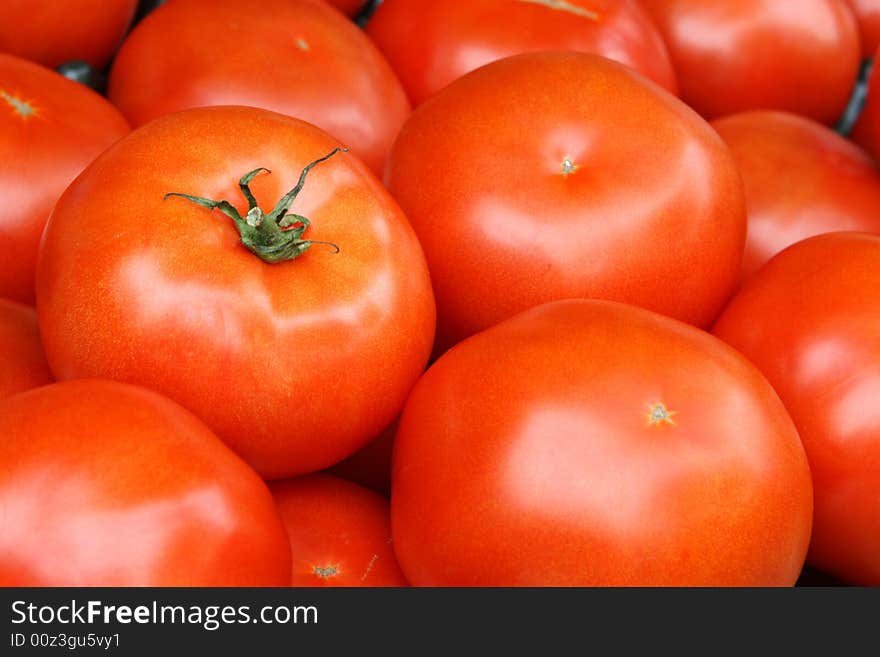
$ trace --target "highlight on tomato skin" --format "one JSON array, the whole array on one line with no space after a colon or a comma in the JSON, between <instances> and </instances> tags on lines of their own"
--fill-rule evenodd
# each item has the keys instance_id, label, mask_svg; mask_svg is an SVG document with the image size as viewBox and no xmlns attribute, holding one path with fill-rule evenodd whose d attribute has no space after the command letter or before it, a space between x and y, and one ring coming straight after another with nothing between
<instances>
[{"instance_id":1,"label":"highlight on tomato skin","mask_svg":"<svg viewBox=\"0 0 880 657\"><path fill-rule=\"evenodd\" d=\"M34 388L51 383L53 378L45 356L40 338L36 312L32 307L12 301L0 299L0 399Z\"/></svg>"},{"instance_id":2,"label":"highlight on tomato skin","mask_svg":"<svg viewBox=\"0 0 880 657\"><path fill-rule=\"evenodd\" d=\"M746 281L773 256L802 239L829 232L859 230L880 233L880 170L875 160L857 146L823 125L809 119L785 112L754 111L729 116L712 122L713 127L725 141L737 164L744 181L748 215L748 228L741 280Z\"/></svg>"},{"instance_id":3,"label":"highlight on tomato skin","mask_svg":"<svg viewBox=\"0 0 880 657\"><path fill-rule=\"evenodd\" d=\"M292 559L292 586L318 587L402 587L408 584L400 569L391 544L390 509L388 500L374 492L356 484L325 474L314 474L295 479L271 482L270 488L289 536Z\"/></svg>"},{"instance_id":4,"label":"highlight on tomato skin","mask_svg":"<svg viewBox=\"0 0 880 657\"><path fill-rule=\"evenodd\" d=\"M670 58L658 29L637 0L575 0L565 3L542 0L431 0L383 0L366 26L367 33L387 57L406 89L412 103L417 106L453 81L485 64L518 54L551 50L587 52L605 56L631 67L674 94L678 87Z\"/></svg>"},{"instance_id":5,"label":"highlight on tomato skin","mask_svg":"<svg viewBox=\"0 0 880 657\"><path fill-rule=\"evenodd\" d=\"M290 553L284 529L265 483L191 413L151 390L104 380L77 380L33 389L0 401L0 503L4 520L0 541L0 586L282 586L290 581Z\"/></svg>"},{"instance_id":6,"label":"highlight on tomato skin","mask_svg":"<svg viewBox=\"0 0 880 657\"><path fill-rule=\"evenodd\" d=\"M878 329L877 291L880 287L880 234L841 232L816 236L797 243L770 260L733 298L712 331L755 363L776 389L798 427L810 463L815 491L814 527L808 562L818 569L850 583L865 586L880 586L880 431L880 333Z\"/></svg>"},{"instance_id":7,"label":"highlight on tomato skin","mask_svg":"<svg viewBox=\"0 0 880 657\"><path fill-rule=\"evenodd\" d=\"M466 340L444 354L419 381L405 406L394 446L392 485L392 535L401 568L413 586L792 586L799 576L809 545L812 515L812 486L805 453L793 423L774 390L753 364L721 341L694 327L635 307L604 301L566 300L535 307Z\"/></svg>"}]
</instances>

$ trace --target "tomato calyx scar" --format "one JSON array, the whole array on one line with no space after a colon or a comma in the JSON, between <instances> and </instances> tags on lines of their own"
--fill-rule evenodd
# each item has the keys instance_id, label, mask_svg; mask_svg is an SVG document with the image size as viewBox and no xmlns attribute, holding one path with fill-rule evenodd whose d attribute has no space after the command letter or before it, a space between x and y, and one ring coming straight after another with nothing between
<instances>
[{"instance_id":1,"label":"tomato calyx scar","mask_svg":"<svg viewBox=\"0 0 880 657\"><path fill-rule=\"evenodd\" d=\"M674 416L678 414L677 411L668 410L664 404L660 402L648 404L648 411L646 415L648 426L668 425L675 426Z\"/></svg>"},{"instance_id":2,"label":"tomato calyx scar","mask_svg":"<svg viewBox=\"0 0 880 657\"><path fill-rule=\"evenodd\" d=\"M600 19L598 12L581 7L571 2L564 0L517 0L525 3L542 5L555 10L568 12L598 22Z\"/></svg>"},{"instance_id":3,"label":"tomato calyx scar","mask_svg":"<svg viewBox=\"0 0 880 657\"><path fill-rule=\"evenodd\" d=\"M328 578L336 576L338 574L339 570L338 566L332 565L322 567L318 566L313 567L313 573L317 576L321 578Z\"/></svg>"},{"instance_id":4,"label":"tomato calyx scar","mask_svg":"<svg viewBox=\"0 0 880 657\"><path fill-rule=\"evenodd\" d=\"M561 167L562 176L566 178L570 175L576 172L580 168L579 165L575 164L572 159L566 157L563 161Z\"/></svg>"},{"instance_id":5,"label":"tomato calyx scar","mask_svg":"<svg viewBox=\"0 0 880 657\"><path fill-rule=\"evenodd\" d=\"M37 111L35 107L29 103L4 91L0 90L0 99L4 100L22 119L27 119L37 114Z\"/></svg>"},{"instance_id":6,"label":"tomato calyx scar","mask_svg":"<svg viewBox=\"0 0 880 657\"><path fill-rule=\"evenodd\" d=\"M313 244L322 244L331 247L333 253L340 253L340 247L332 242L304 239L304 234L312 222L306 217L290 212L290 208L304 186L309 172L317 165L328 160L340 152L348 152L349 148L336 148L328 154L304 166L296 185L278 201L272 211L267 214L260 208L250 188L250 184L255 177L263 173L270 174L270 170L262 167L249 172L239 180L239 187L248 204L249 209L243 218L232 204L224 200L219 201L175 192L165 194L163 200L175 197L183 198L209 210L217 209L230 218L238 229L242 243L246 248L266 262L272 264L294 259L306 252Z\"/></svg>"}]
</instances>

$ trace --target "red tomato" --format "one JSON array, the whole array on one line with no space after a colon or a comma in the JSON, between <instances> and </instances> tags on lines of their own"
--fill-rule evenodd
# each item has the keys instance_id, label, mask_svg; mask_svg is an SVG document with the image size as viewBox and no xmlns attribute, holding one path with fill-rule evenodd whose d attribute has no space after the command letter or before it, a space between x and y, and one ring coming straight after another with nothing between
<instances>
[{"instance_id":1,"label":"red tomato","mask_svg":"<svg viewBox=\"0 0 880 657\"><path fill-rule=\"evenodd\" d=\"M4 398L23 391L50 383L52 378L43 350L38 329L36 312L33 308L11 301L0 299L0 399Z\"/></svg>"},{"instance_id":2,"label":"red tomato","mask_svg":"<svg viewBox=\"0 0 880 657\"><path fill-rule=\"evenodd\" d=\"M809 469L796 430L774 391L753 366L723 343L692 327L640 309L610 302L569 300L537 307L463 342L439 359L417 384L405 408L395 444L392 497L392 527L396 553L407 579L417 585L792 585L798 577L809 542L812 504Z\"/></svg>"},{"instance_id":3,"label":"red tomato","mask_svg":"<svg viewBox=\"0 0 880 657\"><path fill-rule=\"evenodd\" d=\"M386 587L408 585L397 563L391 543L390 513L388 500L361 486L328 475L318 474L291 480L273 482L271 489L289 536L293 565L292 586Z\"/></svg>"},{"instance_id":4,"label":"red tomato","mask_svg":"<svg viewBox=\"0 0 880 657\"><path fill-rule=\"evenodd\" d=\"M112 105L92 91L36 64L10 56L0 55L0 196L3 200L3 210L0 214L0 250L3 254L3 264L0 268L0 296L28 303L34 301L34 277L38 245L46 220L60 194L91 160L130 130L126 121Z\"/></svg>"},{"instance_id":5,"label":"red tomato","mask_svg":"<svg viewBox=\"0 0 880 657\"><path fill-rule=\"evenodd\" d=\"M750 277L775 254L798 241L822 233L846 230L862 230L880 233L880 174L874 161L858 147L826 127L808 119L781 112L758 111L736 115L716 121L713 125L733 153L744 180L749 217L742 276L744 280Z\"/></svg>"},{"instance_id":6,"label":"red tomato","mask_svg":"<svg viewBox=\"0 0 880 657\"><path fill-rule=\"evenodd\" d=\"M439 343L442 348L527 308L552 300L576 297L596 297L633 303L697 324L708 324L717 314L736 282L742 254L746 219L742 185L734 163L718 134L682 103L623 66L598 56L576 53L543 53L522 55L490 64L460 79L420 107L406 123L393 148L386 179L419 236L426 253L437 298Z\"/></svg>"},{"instance_id":7,"label":"red tomato","mask_svg":"<svg viewBox=\"0 0 880 657\"><path fill-rule=\"evenodd\" d=\"M397 428L396 421L381 434L357 452L329 469L328 473L361 485L388 497L390 496L391 474L391 463L394 438Z\"/></svg>"},{"instance_id":8,"label":"red tomato","mask_svg":"<svg viewBox=\"0 0 880 657\"><path fill-rule=\"evenodd\" d=\"M48 359L58 379L100 376L139 384L160 391L193 411L265 477L278 478L325 468L358 450L393 421L428 359L433 337L434 307L426 264L415 235L396 203L358 159L340 152L304 171L305 164L332 153L338 143L323 132L301 121L256 108L228 107L190 110L156 120L110 149L80 176L59 202L44 235L38 273L38 311ZM170 192L230 201L227 212L260 224L260 229L181 197L162 198ZM309 177L287 216L268 211L307 172ZM239 177L262 166L269 168L250 183L259 208L250 209L239 189Z\"/></svg>"},{"instance_id":9,"label":"red tomato","mask_svg":"<svg viewBox=\"0 0 880 657\"><path fill-rule=\"evenodd\" d=\"M136 0L1 0L0 5L0 52L9 53L54 68L65 62L79 60L87 62L98 70L105 67L132 21L138 4Z\"/></svg>"},{"instance_id":10,"label":"red tomato","mask_svg":"<svg viewBox=\"0 0 880 657\"><path fill-rule=\"evenodd\" d=\"M779 109L805 115L827 124L834 123L843 113L858 75L860 46L857 24L848 6L840 0L800 0L795 4L773 0L640 0L653 16L666 40L678 78L682 98L704 116L711 118L753 109Z\"/></svg>"},{"instance_id":11,"label":"red tomato","mask_svg":"<svg viewBox=\"0 0 880 657\"><path fill-rule=\"evenodd\" d=\"M250 586L285 585L290 577L290 556L283 527L264 483L196 418L172 402L148 390L106 381L90 380L57 384L25 392L0 402L0 506L3 510L3 530L0 534L0 586Z\"/></svg>"},{"instance_id":12,"label":"red tomato","mask_svg":"<svg viewBox=\"0 0 880 657\"><path fill-rule=\"evenodd\" d=\"M858 22L863 58L872 58L880 45L880 0L847 0Z\"/></svg>"},{"instance_id":13,"label":"red tomato","mask_svg":"<svg viewBox=\"0 0 880 657\"><path fill-rule=\"evenodd\" d=\"M114 64L109 81L109 97L136 126L177 110L208 105L249 105L273 110L316 124L351 147L376 172L381 172L389 146L410 110L406 95L387 62L357 26L321 2L292 0L177 0L152 12L126 40Z\"/></svg>"},{"instance_id":14,"label":"red tomato","mask_svg":"<svg viewBox=\"0 0 880 657\"><path fill-rule=\"evenodd\" d=\"M674 72L665 46L657 28L636 0L575 0L565 3L548 0L468 0L435 0L425 3L414 0L385 0L367 25L367 32L389 59L402 81L411 100L416 106L456 79L483 65L515 54L548 50L568 50L596 53L627 64L675 94L677 87Z\"/></svg>"},{"instance_id":15,"label":"red tomato","mask_svg":"<svg viewBox=\"0 0 880 657\"><path fill-rule=\"evenodd\" d=\"M738 349L759 366L781 396L797 425L810 462L815 489L814 533L808 561L821 570L861 585L880 585L880 408L880 319L876 296L880 285L880 236L857 233L837 233L818 236L798 243L771 260L733 300L715 326L714 333Z\"/></svg>"}]
</instances>

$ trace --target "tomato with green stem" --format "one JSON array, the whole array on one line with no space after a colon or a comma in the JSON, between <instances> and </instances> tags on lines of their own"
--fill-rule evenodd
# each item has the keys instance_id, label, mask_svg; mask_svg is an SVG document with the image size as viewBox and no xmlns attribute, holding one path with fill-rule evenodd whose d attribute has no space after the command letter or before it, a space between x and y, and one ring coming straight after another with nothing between
<instances>
[{"instance_id":1,"label":"tomato with green stem","mask_svg":"<svg viewBox=\"0 0 880 657\"><path fill-rule=\"evenodd\" d=\"M218 107L190 110L162 118L138 130L95 161L63 195L46 229L38 269L38 317L50 364L60 380L96 376L140 384L161 392L193 411L266 478L286 477L326 468L359 449L391 423L425 365L433 339L435 311L428 272L419 243L399 207L365 165L324 132L301 121L256 108Z\"/></svg>"}]
</instances>

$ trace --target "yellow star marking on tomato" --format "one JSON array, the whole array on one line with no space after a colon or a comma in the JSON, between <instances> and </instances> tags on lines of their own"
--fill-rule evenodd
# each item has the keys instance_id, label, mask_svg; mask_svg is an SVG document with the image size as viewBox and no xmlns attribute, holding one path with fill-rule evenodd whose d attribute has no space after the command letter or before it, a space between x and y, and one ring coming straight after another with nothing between
<instances>
[{"instance_id":1,"label":"yellow star marking on tomato","mask_svg":"<svg viewBox=\"0 0 880 657\"><path fill-rule=\"evenodd\" d=\"M565 0L517 0L520 2L542 5L555 10L564 11L596 21L600 21L600 17L597 12L586 9Z\"/></svg>"},{"instance_id":2,"label":"yellow star marking on tomato","mask_svg":"<svg viewBox=\"0 0 880 657\"><path fill-rule=\"evenodd\" d=\"M662 425L670 425L675 426L677 422L673 419L676 414L677 416L677 411L668 410L664 404L659 402L648 404L648 409L647 418L649 426Z\"/></svg>"},{"instance_id":3,"label":"yellow star marking on tomato","mask_svg":"<svg viewBox=\"0 0 880 657\"><path fill-rule=\"evenodd\" d=\"M331 565L323 567L315 566L313 569L314 574L322 578L327 578L332 577L338 574L339 570L339 564L335 565Z\"/></svg>"},{"instance_id":4,"label":"yellow star marking on tomato","mask_svg":"<svg viewBox=\"0 0 880 657\"><path fill-rule=\"evenodd\" d=\"M567 177L572 174L576 172L580 167L569 158L565 158L562 163L561 169L563 177Z\"/></svg>"},{"instance_id":5,"label":"yellow star marking on tomato","mask_svg":"<svg viewBox=\"0 0 880 657\"><path fill-rule=\"evenodd\" d=\"M13 110L23 118L26 119L37 114L36 108L31 104L4 91L0 91L0 99L6 101Z\"/></svg>"},{"instance_id":6,"label":"yellow star marking on tomato","mask_svg":"<svg viewBox=\"0 0 880 657\"><path fill-rule=\"evenodd\" d=\"M299 49L305 51L309 51L310 47L309 43L302 37L296 39L296 44Z\"/></svg>"}]
</instances>

